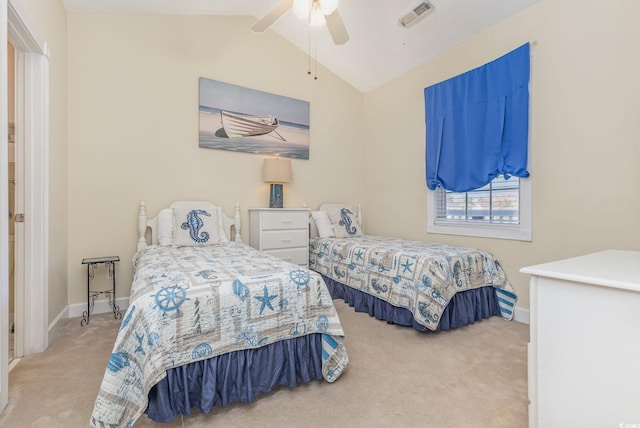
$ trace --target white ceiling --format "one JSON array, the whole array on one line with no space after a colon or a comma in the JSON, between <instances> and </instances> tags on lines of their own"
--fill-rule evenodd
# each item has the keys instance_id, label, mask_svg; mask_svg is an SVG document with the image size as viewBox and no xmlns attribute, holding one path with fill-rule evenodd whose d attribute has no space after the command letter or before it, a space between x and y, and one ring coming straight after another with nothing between
<instances>
[{"instance_id":1,"label":"white ceiling","mask_svg":"<svg viewBox=\"0 0 640 428\"><path fill-rule=\"evenodd\" d=\"M403 28L397 20L412 10L422 0L339 0L338 9L350 36L350 40L344 45L335 45L325 27L315 30L316 46L315 55L318 62L359 90L366 93L478 33L489 28L539 1L535 0L430 0L435 7L434 11L409 28ZM260 18L275 6L280 0L62 0L68 12L87 13L133 13L225 15L246 15ZM309 36L307 23L290 11L267 31L274 31L308 54Z\"/></svg>"}]
</instances>

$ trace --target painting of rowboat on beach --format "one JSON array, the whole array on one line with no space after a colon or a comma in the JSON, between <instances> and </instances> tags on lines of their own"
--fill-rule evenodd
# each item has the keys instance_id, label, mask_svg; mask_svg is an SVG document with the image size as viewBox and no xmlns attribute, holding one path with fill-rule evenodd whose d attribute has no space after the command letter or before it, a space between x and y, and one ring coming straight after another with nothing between
<instances>
[{"instance_id":1,"label":"painting of rowboat on beach","mask_svg":"<svg viewBox=\"0 0 640 428\"><path fill-rule=\"evenodd\" d=\"M268 93L201 77L199 81L199 146L205 148L220 149L301 159L309 159L310 130L309 123L310 111L309 102Z\"/></svg>"}]
</instances>

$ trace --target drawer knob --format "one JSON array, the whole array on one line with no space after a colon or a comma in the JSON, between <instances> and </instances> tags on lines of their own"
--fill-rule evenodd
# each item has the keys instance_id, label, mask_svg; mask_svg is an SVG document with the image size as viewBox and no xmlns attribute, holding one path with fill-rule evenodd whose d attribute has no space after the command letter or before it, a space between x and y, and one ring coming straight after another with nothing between
<instances>
[{"instance_id":1,"label":"drawer knob","mask_svg":"<svg viewBox=\"0 0 640 428\"><path fill-rule=\"evenodd\" d=\"M291 241L291 239L281 239L281 242L286 243L290 243Z\"/></svg>"},{"instance_id":2,"label":"drawer knob","mask_svg":"<svg viewBox=\"0 0 640 428\"><path fill-rule=\"evenodd\" d=\"M285 224L291 224L292 222L292 220L282 220L281 222Z\"/></svg>"}]
</instances>

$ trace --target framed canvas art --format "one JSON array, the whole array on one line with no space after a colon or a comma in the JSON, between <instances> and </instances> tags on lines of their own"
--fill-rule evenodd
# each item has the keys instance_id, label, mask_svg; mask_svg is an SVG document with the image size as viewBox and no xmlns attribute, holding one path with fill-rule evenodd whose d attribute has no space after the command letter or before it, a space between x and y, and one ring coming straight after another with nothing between
<instances>
[{"instance_id":1,"label":"framed canvas art","mask_svg":"<svg viewBox=\"0 0 640 428\"><path fill-rule=\"evenodd\" d=\"M309 125L310 109L309 102L268 93L201 77L199 81L199 146L205 148L220 149L301 159L309 159L310 129Z\"/></svg>"}]
</instances>

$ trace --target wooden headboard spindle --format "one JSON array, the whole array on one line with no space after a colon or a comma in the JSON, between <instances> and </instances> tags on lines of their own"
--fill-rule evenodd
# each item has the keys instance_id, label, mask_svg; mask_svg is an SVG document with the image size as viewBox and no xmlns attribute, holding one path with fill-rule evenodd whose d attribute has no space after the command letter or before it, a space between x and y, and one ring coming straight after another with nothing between
<instances>
[{"instance_id":1,"label":"wooden headboard spindle","mask_svg":"<svg viewBox=\"0 0 640 428\"><path fill-rule=\"evenodd\" d=\"M146 236L147 223L146 206L145 202L141 201L139 206L138 219L138 237L137 250L139 251L147 247Z\"/></svg>"},{"instance_id":2,"label":"wooden headboard spindle","mask_svg":"<svg viewBox=\"0 0 640 428\"><path fill-rule=\"evenodd\" d=\"M239 204L236 202L234 210L234 225L235 233L234 240L238 242L242 242L242 239L240 235L241 224L240 211Z\"/></svg>"}]
</instances>

